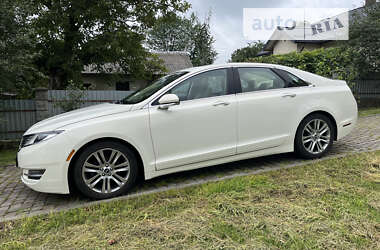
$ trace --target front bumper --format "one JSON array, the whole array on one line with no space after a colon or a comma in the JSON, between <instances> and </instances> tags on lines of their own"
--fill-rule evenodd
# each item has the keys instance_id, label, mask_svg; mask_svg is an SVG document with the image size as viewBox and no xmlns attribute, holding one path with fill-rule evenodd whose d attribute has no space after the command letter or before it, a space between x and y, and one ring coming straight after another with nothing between
<instances>
[{"instance_id":1,"label":"front bumper","mask_svg":"<svg viewBox=\"0 0 380 250\"><path fill-rule=\"evenodd\" d=\"M21 148L17 154L17 167L22 168L22 174L21 179L23 183L32 189L39 192L69 194L68 173L69 162L66 161L67 156L72 150L70 141L63 132L62 134L49 140L38 143L37 144ZM42 175L38 178L33 178L30 173L37 173L43 171Z\"/></svg>"}]
</instances>

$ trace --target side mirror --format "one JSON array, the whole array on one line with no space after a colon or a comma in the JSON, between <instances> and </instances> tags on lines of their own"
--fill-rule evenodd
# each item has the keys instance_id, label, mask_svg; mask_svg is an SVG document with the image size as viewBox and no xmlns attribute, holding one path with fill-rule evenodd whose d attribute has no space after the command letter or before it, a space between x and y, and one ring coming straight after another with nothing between
<instances>
[{"instance_id":1,"label":"side mirror","mask_svg":"<svg viewBox=\"0 0 380 250\"><path fill-rule=\"evenodd\" d=\"M179 97L177 95L173 94L165 94L159 99L158 103L160 104L158 108L163 110L167 110L170 106L178 105L180 102Z\"/></svg>"}]
</instances>

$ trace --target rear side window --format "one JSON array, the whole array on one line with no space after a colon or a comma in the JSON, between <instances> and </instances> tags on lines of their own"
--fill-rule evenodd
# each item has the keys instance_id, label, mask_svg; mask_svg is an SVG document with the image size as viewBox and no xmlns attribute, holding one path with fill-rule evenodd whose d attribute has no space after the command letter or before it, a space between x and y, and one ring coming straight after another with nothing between
<instances>
[{"instance_id":1,"label":"rear side window","mask_svg":"<svg viewBox=\"0 0 380 250\"><path fill-rule=\"evenodd\" d=\"M284 70L276 69L274 70L283 77L287 82L287 87L299 87L308 86L308 83L296 76Z\"/></svg>"},{"instance_id":2,"label":"rear side window","mask_svg":"<svg viewBox=\"0 0 380 250\"><path fill-rule=\"evenodd\" d=\"M275 73L271 70L266 68L238 68L238 71L240 79L242 91L243 93L248 92L259 91L264 90L277 89L286 87L286 82L282 79Z\"/></svg>"}]
</instances>

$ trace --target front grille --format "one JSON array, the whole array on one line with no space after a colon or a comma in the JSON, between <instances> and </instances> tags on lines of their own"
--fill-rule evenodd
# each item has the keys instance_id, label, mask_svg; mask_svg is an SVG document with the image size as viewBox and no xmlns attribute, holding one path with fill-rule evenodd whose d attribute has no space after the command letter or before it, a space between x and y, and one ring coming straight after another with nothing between
<instances>
[{"instance_id":1,"label":"front grille","mask_svg":"<svg viewBox=\"0 0 380 250\"><path fill-rule=\"evenodd\" d=\"M28 170L24 169L23 172L24 177L28 178L26 179L37 180L41 179L41 178L45 171L45 169L37 170Z\"/></svg>"}]
</instances>

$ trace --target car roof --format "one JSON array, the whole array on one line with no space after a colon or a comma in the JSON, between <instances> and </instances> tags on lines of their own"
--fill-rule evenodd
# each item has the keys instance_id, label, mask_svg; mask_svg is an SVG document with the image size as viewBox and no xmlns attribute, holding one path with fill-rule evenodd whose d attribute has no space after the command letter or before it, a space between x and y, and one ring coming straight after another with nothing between
<instances>
[{"instance_id":1,"label":"car roof","mask_svg":"<svg viewBox=\"0 0 380 250\"><path fill-rule=\"evenodd\" d=\"M270 64L258 63L228 63L224 64L216 64L201 66L197 67L187 68L179 71L184 71L194 73L200 71L208 70L226 67L260 67L279 68L287 68L287 67L279 65Z\"/></svg>"}]
</instances>

